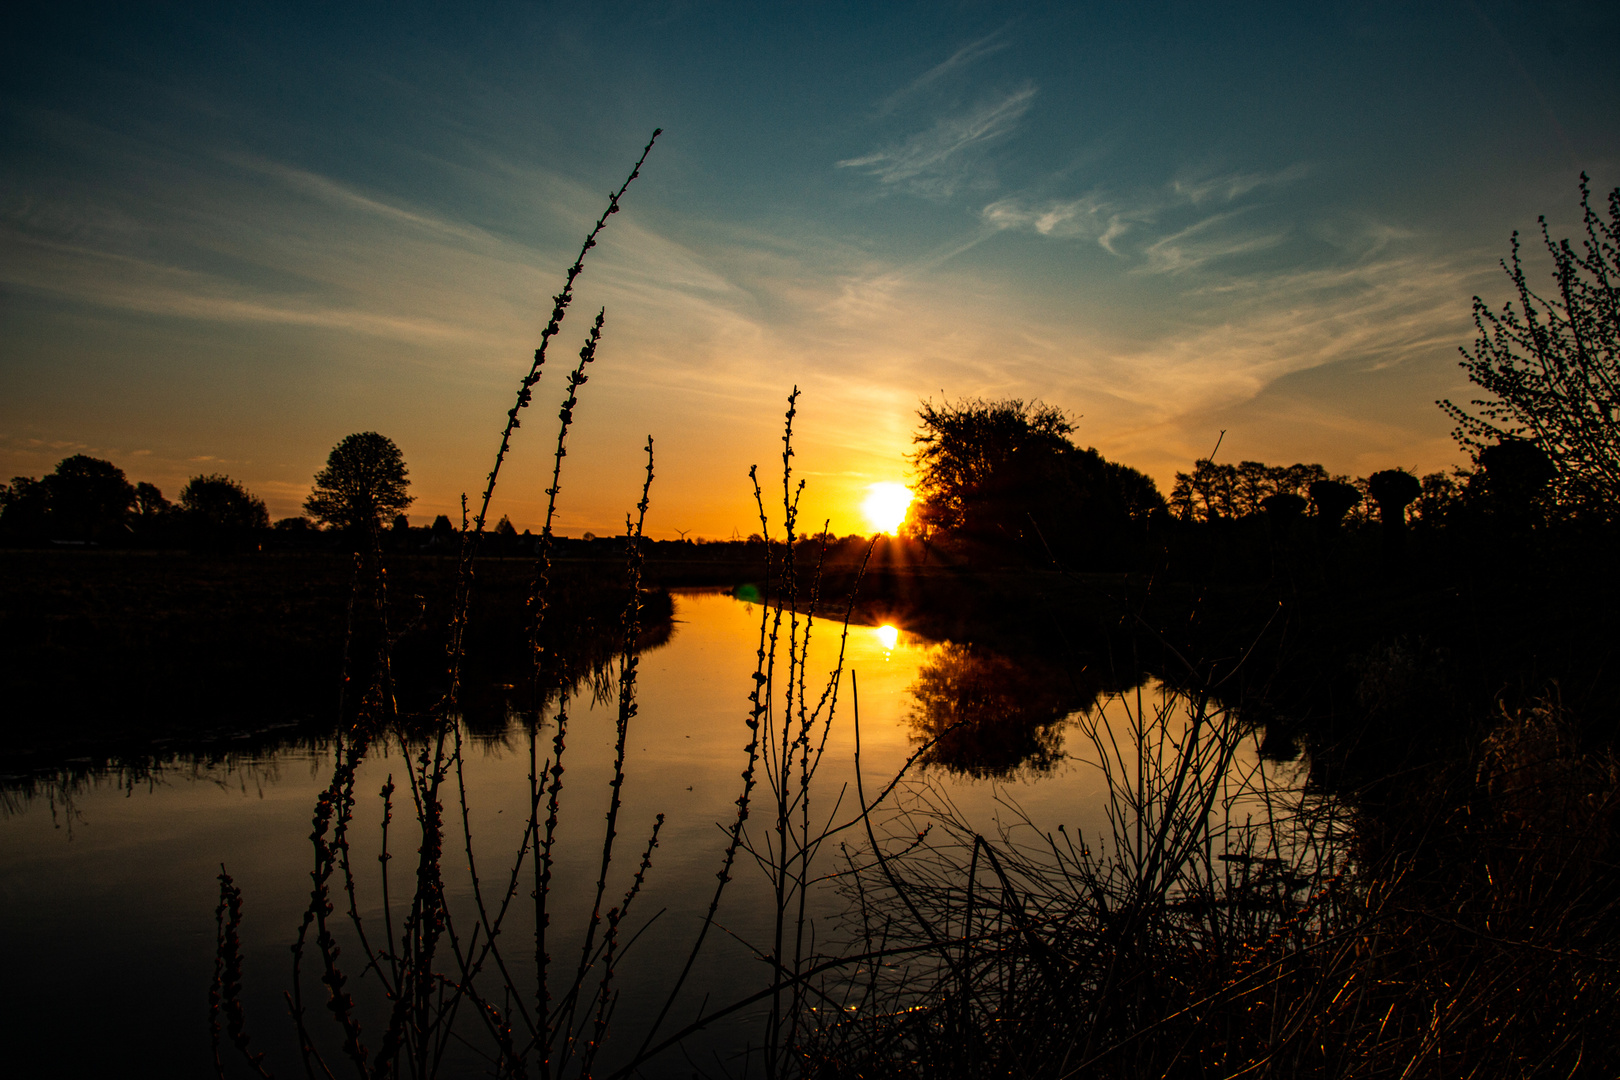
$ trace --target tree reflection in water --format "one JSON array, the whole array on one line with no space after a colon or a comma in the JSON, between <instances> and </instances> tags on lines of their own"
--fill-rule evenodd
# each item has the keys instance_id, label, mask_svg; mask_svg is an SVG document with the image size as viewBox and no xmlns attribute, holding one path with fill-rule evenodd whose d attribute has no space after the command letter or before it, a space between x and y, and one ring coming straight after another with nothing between
<instances>
[{"instance_id":1,"label":"tree reflection in water","mask_svg":"<svg viewBox=\"0 0 1620 1080\"><path fill-rule=\"evenodd\" d=\"M922 668L910 691L914 704L909 719L915 741L928 745L918 760L926 766L939 767L952 774L981 779L1006 779L1049 774L1064 759L1063 730L1074 716L1093 707L1104 688L1040 660L1010 657L976 645L944 642Z\"/></svg>"}]
</instances>

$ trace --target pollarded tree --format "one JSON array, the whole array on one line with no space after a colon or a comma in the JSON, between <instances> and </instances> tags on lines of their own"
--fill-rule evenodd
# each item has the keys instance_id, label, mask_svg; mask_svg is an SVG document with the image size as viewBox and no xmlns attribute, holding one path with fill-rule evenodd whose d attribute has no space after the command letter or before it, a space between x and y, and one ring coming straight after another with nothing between
<instances>
[{"instance_id":1,"label":"pollarded tree","mask_svg":"<svg viewBox=\"0 0 1620 1080\"><path fill-rule=\"evenodd\" d=\"M1386 530L1405 528L1406 508L1420 496L1422 490L1421 481L1412 473L1399 469L1376 471L1367 478L1369 493L1372 499L1378 504L1381 522Z\"/></svg>"},{"instance_id":2,"label":"pollarded tree","mask_svg":"<svg viewBox=\"0 0 1620 1080\"><path fill-rule=\"evenodd\" d=\"M363 432L347 436L332 449L325 466L315 477L314 489L303 505L309 516L331 527L340 529L369 528L404 511L414 499L408 493L408 473L401 452L391 439L375 432Z\"/></svg>"},{"instance_id":3,"label":"pollarded tree","mask_svg":"<svg viewBox=\"0 0 1620 1080\"><path fill-rule=\"evenodd\" d=\"M1568 239L1552 242L1544 216L1540 221L1543 240L1553 261L1557 295L1549 299L1532 291L1521 263L1518 233L1513 233L1511 260L1502 264L1518 295L1517 307L1511 300L1498 315L1476 296L1473 316L1479 332L1473 351L1463 349L1463 366L1471 380L1490 395L1462 407L1448 400L1437 403L1456 423L1454 437L1475 455L1491 444L1526 438L1542 450L1557 470L1556 491L1559 502L1609 515L1620 502L1620 187L1610 193L1608 220L1590 207L1589 181L1583 172L1580 186L1586 236L1578 253Z\"/></svg>"},{"instance_id":4,"label":"pollarded tree","mask_svg":"<svg viewBox=\"0 0 1620 1080\"><path fill-rule=\"evenodd\" d=\"M1347 513L1362 500L1361 492L1352 484L1340 480L1320 479L1309 485L1309 498L1315 509L1320 528L1327 533L1337 529Z\"/></svg>"},{"instance_id":5,"label":"pollarded tree","mask_svg":"<svg viewBox=\"0 0 1620 1080\"><path fill-rule=\"evenodd\" d=\"M1533 444L1522 440L1510 440L1481 449L1477 456L1480 467L1484 472L1492 495L1498 499L1517 504L1529 504L1556 476L1556 468L1543 451Z\"/></svg>"},{"instance_id":6,"label":"pollarded tree","mask_svg":"<svg viewBox=\"0 0 1620 1080\"><path fill-rule=\"evenodd\" d=\"M1406 508L1421 495L1421 481L1413 474L1401 469L1376 471L1366 478L1368 495L1378 506L1387 568L1398 569L1404 563L1407 540Z\"/></svg>"}]
</instances>

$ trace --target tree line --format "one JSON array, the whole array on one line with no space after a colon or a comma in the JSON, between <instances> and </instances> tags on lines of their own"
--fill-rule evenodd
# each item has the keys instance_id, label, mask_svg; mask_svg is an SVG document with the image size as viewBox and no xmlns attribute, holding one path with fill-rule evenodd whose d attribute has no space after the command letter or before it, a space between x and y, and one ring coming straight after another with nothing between
<instances>
[{"instance_id":1,"label":"tree line","mask_svg":"<svg viewBox=\"0 0 1620 1080\"><path fill-rule=\"evenodd\" d=\"M259 543L259 535L271 529L287 535L315 531L350 532L381 528L386 520L399 530L409 526L402 513L410 504L408 473L402 454L392 440L372 431L347 436L332 449L325 466L316 475L304 508L307 515L281 519L272 526L266 503L239 482L221 473L191 476L172 504L156 485L143 481L134 483L112 462L81 454L62 459L51 473L39 478L19 476L0 486L0 541L19 545L174 546L234 547ZM445 531L451 526L447 518L439 516Z\"/></svg>"},{"instance_id":2,"label":"tree line","mask_svg":"<svg viewBox=\"0 0 1620 1080\"><path fill-rule=\"evenodd\" d=\"M1409 527L1429 531L1523 533L1590 519L1585 501L1573 506L1561 501L1557 465L1536 443L1511 436L1477 449L1472 468L1418 475L1397 467L1359 477L1332 475L1320 464L1273 465L1257 461L1226 463L1203 457L1188 471L1178 471L1168 500L1150 477L1070 441L1074 423L1057 408L1016 399L922 404L913 460L918 473L918 497L906 521L905 534L941 556L979 563L1058 565L1083 571L1149 568L1165 555L1166 548L1246 536L1263 546L1285 542L1298 530L1321 539L1366 532L1382 535L1385 550L1398 555Z\"/></svg>"},{"instance_id":3,"label":"tree line","mask_svg":"<svg viewBox=\"0 0 1620 1080\"><path fill-rule=\"evenodd\" d=\"M1276 544L1309 518L1319 537L1376 526L1388 554L1400 551L1408 525L1453 532L1463 541L1498 536L1606 534L1620 506L1620 187L1609 194L1607 216L1593 208L1586 175L1580 183L1584 239L1554 241L1542 217L1542 237L1556 290L1544 296L1530 286L1515 232L1510 258L1500 263L1513 286L1513 298L1498 311L1474 297L1475 344L1461 349L1463 370L1484 395L1468 403L1436 402L1453 421L1455 439L1471 466L1423 475L1395 467L1357 478L1329 474L1321 464L1273 465L1258 461L1216 462L1213 454L1178 473L1167 500L1148 476L1071 442L1075 422L1057 408L1018 399L923 402L912 460L919 483L906 530L927 546L954 549L965 556L1063 565L1082 570L1138 567L1164 551L1167 536L1190 542L1231 534Z\"/></svg>"}]
</instances>

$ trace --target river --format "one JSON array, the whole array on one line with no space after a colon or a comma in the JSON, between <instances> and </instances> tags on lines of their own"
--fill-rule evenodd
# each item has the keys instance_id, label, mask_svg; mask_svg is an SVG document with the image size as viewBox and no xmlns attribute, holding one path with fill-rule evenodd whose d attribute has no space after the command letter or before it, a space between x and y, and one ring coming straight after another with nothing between
<instances>
[{"instance_id":1,"label":"river","mask_svg":"<svg viewBox=\"0 0 1620 1080\"><path fill-rule=\"evenodd\" d=\"M333 776L334 743L299 740L267 750L163 757L132 767L10 778L0 823L0 896L10 929L5 1029L13 1061L37 1061L45 1073L191 1076L214 1072L209 1027L221 867L242 891L242 1004L253 1047L277 1077L303 1074L286 994L293 982L291 946L311 897L311 811ZM923 640L891 627L850 627L816 621L803 669L811 708L844 653L831 726L811 725L810 743L825 746L805 815L813 833L857 818L855 707L858 699L860 788L871 802L930 736L946 729L874 816L875 828L892 835L916 827L920 805L945 806L987 836L1008 829L1100 839L1109 832L1109 786L1087 723L1120 729L1136 709L1151 710L1156 683L1113 696L950 644ZM618 960L613 1045L600 1062L622 1061L630 1034L646 1026L682 965L714 888L741 784L763 609L722 592L678 592L673 635L640 657L634 714L629 723L616 845L603 908L623 901L658 814L665 815L649 870L620 936L622 947L655 913L657 917ZM461 948L478 946L461 804L487 908L493 908L524 842L529 810L530 741L516 721L503 734L474 736L458 728L460 772L447 776L443 884ZM572 701L550 907L555 990L570 979L594 900L614 761L617 703ZM356 906L371 944L400 936L419 845L407 780L416 750L378 742L358 767L350 839ZM693 973L663 1030L768 983L777 905L768 872L743 853ZM350 923L340 874L333 879L334 924L359 1022L374 1054L388 1006ZM526 861L500 944L507 971L486 986L534 992L532 878ZM739 1011L686 1045L697 1068L741 1073L743 1049L758 1038L764 1003ZM827 955L848 937L848 901L833 879L808 889L803 952ZM347 1064L326 1011L319 956L311 944L303 958L302 991L317 1045L334 1068ZM1239 747L1230 768L1287 788L1304 777L1299 764L1260 765L1251 738ZM868 841L859 823L822 844L809 877L826 876ZM479 1075L488 1063L458 1035L443 1042L443 1074ZM748 836L767 857L776 819L764 781L756 789ZM383 905L381 789L394 782L389 909ZM673 1053L648 1068L651 1076L692 1070ZM554 720L540 729L537 753L549 754ZM979 737L964 742L952 721L970 720ZM242 1073L240 1056L225 1046L232 1075ZM792 620L782 621L778 651L785 648ZM786 669L779 667L770 686L781 694ZM998 734L985 717L1011 717Z\"/></svg>"}]
</instances>

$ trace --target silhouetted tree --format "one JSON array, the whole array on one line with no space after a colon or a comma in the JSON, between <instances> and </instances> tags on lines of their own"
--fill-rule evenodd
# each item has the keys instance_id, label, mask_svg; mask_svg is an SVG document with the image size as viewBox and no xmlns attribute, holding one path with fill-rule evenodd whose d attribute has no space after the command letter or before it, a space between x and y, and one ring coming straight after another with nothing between
<instances>
[{"instance_id":1,"label":"silhouetted tree","mask_svg":"<svg viewBox=\"0 0 1620 1080\"><path fill-rule=\"evenodd\" d=\"M348 435L333 448L323 469L316 474L314 487L303 507L311 517L333 528L346 529L379 527L381 519L402 513L414 499L408 493L408 474L402 454L392 440L374 431Z\"/></svg>"},{"instance_id":2,"label":"silhouetted tree","mask_svg":"<svg viewBox=\"0 0 1620 1080\"><path fill-rule=\"evenodd\" d=\"M1231 474L1231 483L1221 484L1230 503L1226 509L1232 518L1244 518L1265 508L1265 501L1274 495L1298 495L1320 479L1327 479L1327 470L1319 465L1305 465L1299 462L1292 465L1265 465L1264 461L1239 461L1238 466ZM1232 466L1217 466L1212 461L1204 467L1222 471Z\"/></svg>"},{"instance_id":3,"label":"silhouetted tree","mask_svg":"<svg viewBox=\"0 0 1620 1080\"><path fill-rule=\"evenodd\" d=\"M1242 461L1236 468L1232 488L1234 501L1233 516L1243 516L1257 511L1268 497L1276 492L1275 475L1279 471L1257 461Z\"/></svg>"},{"instance_id":4,"label":"silhouetted tree","mask_svg":"<svg viewBox=\"0 0 1620 1080\"><path fill-rule=\"evenodd\" d=\"M107 461L83 455L74 455L59 462L54 472L40 481L48 489L50 529L55 536L80 540L102 540L125 531L136 496L136 489L127 480L123 471Z\"/></svg>"},{"instance_id":5,"label":"silhouetted tree","mask_svg":"<svg viewBox=\"0 0 1620 1080\"><path fill-rule=\"evenodd\" d=\"M225 475L213 474L192 477L180 492L178 506L192 524L210 532L240 532L269 527L269 517L265 503L237 482Z\"/></svg>"},{"instance_id":6,"label":"silhouetted tree","mask_svg":"<svg viewBox=\"0 0 1620 1080\"><path fill-rule=\"evenodd\" d=\"M1272 476L1273 488L1276 492L1305 496L1311 485L1319 480L1328 479L1326 469L1320 464L1294 463L1296 464L1275 470Z\"/></svg>"},{"instance_id":7,"label":"silhouetted tree","mask_svg":"<svg viewBox=\"0 0 1620 1080\"><path fill-rule=\"evenodd\" d=\"M1295 524L1303 515L1309 504L1305 498L1291 491L1280 491L1264 497L1261 503L1271 541L1272 575L1288 571L1291 566Z\"/></svg>"},{"instance_id":8,"label":"silhouetted tree","mask_svg":"<svg viewBox=\"0 0 1620 1080\"><path fill-rule=\"evenodd\" d=\"M1372 498L1367 477L1359 477L1352 479L1343 476L1335 478L1341 481L1351 483L1360 495L1360 499L1346 512L1346 520L1359 525L1371 524L1374 518L1374 508L1377 502Z\"/></svg>"},{"instance_id":9,"label":"silhouetted tree","mask_svg":"<svg viewBox=\"0 0 1620 1080\"><path fill-rule=\"evenodd\" d=\"M1238 510L1239 472L1236 466L1215 463L1212 459L1205 458L1196 461L1192 473L1177 472L1170 503L1182 521L1210 522L1239 516Z\"/></svg>"},{"instance_id":10,"label":"silhouetted tree","mask_svg":"<svg viewBox=\"0 0 1620 1080\"><path fill-rule=\"evenodd\" d=\"M922 405L912 461L918 473L917 498L910 517L912 533L926 539L937 529L987 545L1019 547L1028 557L1043 559L1048 549L1060 558L1087 561L1117 558L1128 550L1135 532L1144 531L1149 514L1165 505L1152 480L1134 469L1109 461L1093 449L1079 449L1069 439L1073 425L1059 408L1012 399L1003 401L969 400Z\"/></svg>"},{"instance_id":11,"label":"silhouetted tree","mask_svg":"<svg viewBox=\"0 0 1620 1080\"><path fill-rule=\"evenodd\" d=\"M497 523L493 532L491 549L504 557L514 551L517 541L517 532L507 516L503 515Z\"/></svg>"},{"instance_id":12,"label":"silhouetted tree","mask_svg":"<svg viewBox=\"0 0 1620 1080\"><path fill-rule=\"evenodd\" d=\"M1005 778L1021 772L1048 773L1062 760L1062 731L1069 717L1095 700L1095 695L1084 696L1067 673L1055 674L980 648L947 642L920 669L910 692L914 704L909 718L915 740L936 740L921 758L924 764L942 767L951 773L981 778Z\"/></svg>"},{"instance_id":13,"label":"silhouetted tree","mask_svg":"<svg viewBox=\"0 0 1620 1080\"><path fill-rule=\"evenodd\" d=\"M1416 476L1404 470L1380 470L1367 477L1368 494L1378 506L1384 542L1385 557L1389 563L1396 564L1404 559L1407 529L1406 522L1406 508L1421 495L1421 483Z\"/></svg>"},{"instance_id":14,"label":"silhouetted tree","mask_svg":"<svg viewBox=\"0 0 1620 1080\"><path fill-rule=\"evenodd\" d=\"M1325 479L1313 482L1309 487L1309 497L1316 510L1318 524L1326 531L1336 530L1347 513L1362 500L1361 492L1352 484L1337 480Z\"/></svg>"},{"instance_id":15,"label":"silhouetted tree","mask_svg":"<svg viewBox=\"0 0 1620 1080\"><path fill-rule=\"evenodd\" d=\"M1444 524L1447 518L1457 511L1463 501L1463 490L1454 476L1443 472L1426 474L1421 480L1421 491L1416 504L1416 516L1427 526L1436 526Z\"/></svg>"},{"instance_id":16,"label":"silhouetted tree","mask_svg":"<svg viewBox=\"0 0 1620 1080\"><path fill-rule=\"evenodd\" d=\"M163 545L170 541L180 517L171 503L154 484L143 481L136 484L133 513L130 520L131 530L143 545Z\"/></svg>"},{"instance_id":17,"label":"silhouetted tree","mask_svg":"<svg viewBox=\"0 0 1620 1080\"><path fill-rule=\"evenodd\" d=\"M1192 473L1177 472L1169 504L1183 521L1208 521L1243 518L1261 512L1267 499L1276 494L1301 495L1314 481L1327 479L1326 470L1319 464L1296 463L1290 466L1270 466L1258 461L1244 461L1235 466L1217 463L1210 459L1199 459Z\"/></svg>"},{"instance_id":18,"label":"silhouetted tree","mask_svg":"<svg viewBox=\"0 0 1620 1080\"><path fill-rule=\"evenodd\" d=\"M1381 470L1370 475L1367 480L1370 495L1378 505L1381 522L1387 528L1405 527L1405 509L1421 495L1421 483L1416 476L1404 470Z\"/></svg>"},{"instance_id":19,"label":"silhouetted tree","mask_svg":"<svg viewBox=\"0 0 1620 1080\"><path fill-rule=\"evenodd\" d=\"M1536 502L1556 477L1558 471L1544 452L1533 443L1523 440L1506 440L1495 445L1485 447L1478 452L1477 461L1484 473L1493 510L1522 523L1534 514Z\"/></svg>"},{"instance_id":20,"label":"silhouetted tree","mask_svg":"<svg viewBox=\"0 0 1620 1080\"><path fill-rule=\"evenodd\" d=\"M1301 516L1308 506L1307 499L1292 492L1279 492L1263 498L1260 507L1280 524L1285 525Z\"/></svg>"},{"instance_id":21,"label":"silhouetted tree","mask_svg":"<svg viewBox=\"0 0 1620 1080\"><path fill-rule=\"evenodd\" d=\"M916 449L911 457L918 473L917 502L926 504L937 526L953 530L969 530L988 517L997 516L992 504L1003 498L1009 488L1020 487L1034 479L1069 444L1068 437L1074 427L1061 410L1037 403L1029 408L1019 399L996 402L966 401L955 404L925 402L918 412L921 427L913 439Z\"/></svg>"},{"instance_id":22,"label":"silhouetted tree","mask_svg":"<svg viewBox=\"0 0 1620 1080\"><path fill-rule=\"evenodd\" d=\"M1476 295L1472 306L1479 335L1472 351L1461 349L1469 379L1491 396L1468 403L1473 411L1447 400L1437 403L1456 422L1454 436L1464 447L1479 451L1490 444L1525 438L1540 448L1556 470L1558 495L1564 503L1610 518L1620 503L1620 187L1610 193L1607 221L1590 207L1589 181L1583 172L1580 185L1585 237L1579 254L1567 239L1552 242L1545 217L1539 218L1543 240L1552 259L1556 296L1550 300L1531 290L1520 258L1519 233L1513 233L1510 261L1501 263L1517 294L1517 308L1511 300L1497 315Z\"/></svg>"},{"instance_id":23,"label":"silhouetted tree","mask_svg":"<svg viewBox=\"0 0 1620 1080\"><path fill-rule=\"evenodd\" d=\"M150 522L169 512L172 508L171 504L163 495L160 489L148 482L143 481L135 485L134 507L137 518L145 522Z\"/></svg>"},{"instance_id":24,"label":"silhouetted tree","mask_svg":"<svg viewBox=\"0 0 1620 1080\"><path fill-rule=\"evenodd\" d=\"M928 558L933 542L945 527L942 520L944 513L943 508L925 500L913 501L908 511L903 528L905 533L921 542L923 546L924 560Z\"/></svg>"},{"instance_id":25,"label":"silhouetted tree","mask_svg":"<svg viewBox=\"0 0 1620 1080\"><path fill-rule=\"evenodd\" d=\"M0 530L14 540L33 541L47 538L50 522L50 489L40 481L32 477L16 476L0 495Z\"/></svg>"}]
</instances>

